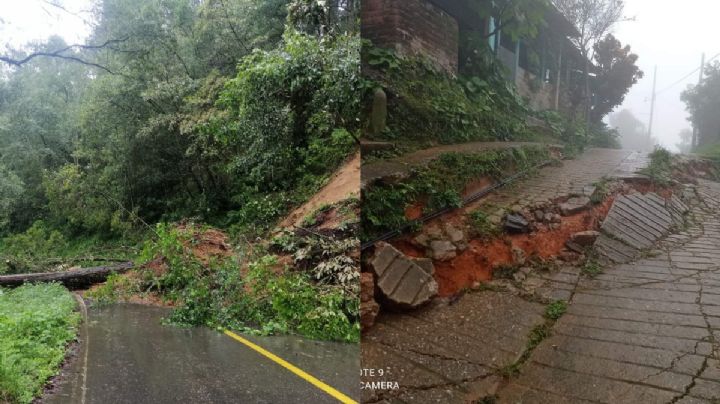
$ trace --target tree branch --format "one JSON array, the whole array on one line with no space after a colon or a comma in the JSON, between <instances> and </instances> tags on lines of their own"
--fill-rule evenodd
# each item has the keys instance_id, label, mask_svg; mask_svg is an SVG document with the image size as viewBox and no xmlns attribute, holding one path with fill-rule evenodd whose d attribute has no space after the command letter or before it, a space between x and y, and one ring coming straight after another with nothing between
<instances>
[{"instance_id":1,"label":"tree branch","mask_svg":"<svg viewBox=\"0 0 720 404\"><path fill-rule=\"evenodd\" d=\"M106 67L95 63L84 60L76 56L64 55L65 52L76 49L95 50L106 48L110 45L126 41L128 37L121 39L115 39L109 40L99 45L86 45L74 44L51 52L43 51L34 52L21 59L16 59L6 56L0 55L0 61L4 62L10 65L17 66L21 66L38 57L52 57L74 61L82 64L98 68L112 74L118 74Z\"/></svg>"}]
</instances>

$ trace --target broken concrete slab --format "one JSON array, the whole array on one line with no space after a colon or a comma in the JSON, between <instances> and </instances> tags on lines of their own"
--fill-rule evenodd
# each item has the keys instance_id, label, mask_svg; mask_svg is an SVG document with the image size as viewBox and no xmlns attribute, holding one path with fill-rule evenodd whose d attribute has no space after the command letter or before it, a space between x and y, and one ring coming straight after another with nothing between
<instances>
[{"instance_id":1,"label":"broken concrete slab","mask_svg":"<svg viewBox=\"0 0 720 404\"><path fill-rule=\"evenodd\" d=\"M591 201L589 197L585 196L581 196L579 197L574 197L570 198L565 202L559 205L560 210L563 216L567 216L582 212L590 207Z\"/></svg>"},{"instance_id":2,"label":"broken concrete slab","mask_svg":"<svg viewBox=\"0 0 720 404\"><path fill-rule=\"evenodd\" d=\"M379 312L380 307L374 298L375 284L373 274L365 272L366 273L361 273L360 283L361 287L361 293L360 312L361 328L364 330L368 329L374 325L375 319Z\"/></svg>"},{"instance_id":3,"label":"broken concrete slab","mask_svg":"<svg viewBox=\"0 0 720 404\"><path fill-rule=\"evenodd\" d=\"M592 230L587 230L589 231L584 231L575 233L570 237L570 241L583 247L585 247L593 245L598 237L600 236L600 232Z\"/></svg>"},{"instance_id":4,"label":"broken concrete slab","mask_svg":"<svg viewBox=\"0 0 720 404\"><path fill-rule=\"evenodd\" d=\"M637 193L628 195L620 195L615 201L601 227L602 234L595 243L596 250L611 261L618 263L628 262L638 256L641 251L651 248L661 239L669 235L672 229L683 223L688 207L676 197L665 199L654 193L641 194Z\"/></svg>"},{"instance_id":5,"label":"broken concrete slab","mask_svg":"<svg viewBox=\"0 0 720 404\"><path fill-rule=\"evenodd\" d=\"M427 251L427 255L433 259L440 261L449 261L457 256L457 247L451 242L447 240L434 240L430 242L429 247Z\"/></svg>"},{"instance_id":6,"label":"broken concrete slab","mask_svg":"<svg viewBox=\"0 0 720 404\"><path fill-rule=\"evenodd\" d=\"M389 244L381 242L376 245L376 251L369 263L377 278L377 286L384 299L394 307L414 309L430 301L438 293L438 285L427 269L427 263L422 263L422 267L414 260L406 256Z\"/></svg>"},{"instance_id":7,"label":"broken concrete slab","mask_svg":"<svg viewBox=\"0 0 720 404\"><path fill-rule=\"evenodd\" d=\"M504 224L504 228L506 232L513 233L528 233L530 230L530 225L528 221L522 216L517 214L509 214L505 217Z\"/></svg>"}]
</instances>

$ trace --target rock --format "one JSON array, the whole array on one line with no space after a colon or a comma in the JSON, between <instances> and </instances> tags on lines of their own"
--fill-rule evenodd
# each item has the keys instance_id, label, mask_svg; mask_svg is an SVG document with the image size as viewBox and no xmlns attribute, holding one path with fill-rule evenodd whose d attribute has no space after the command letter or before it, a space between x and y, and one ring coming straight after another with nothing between
<instances>
[{"instance_id":1,"label":"rock","mask_svg":"<svg viewBox=\"0 0 720 404\"><path fill-rule=\"evenodd\" d=\"M564 250L559 254L558 258L563 261L569 263L577 262L581 257L581 255L573 251Z\"/></svg>"},{"instance_id":2,"label":"rock","mask_svg":"<svg viewBox=\"0 0 720 404\"><path fill-rule=\"evenodd\" d=\"M583 187L582 194L585 196L590 197L594 194L597 189L597 187L592 185L588 185Z\"/></svg>"},{"instance_id":3,"label":"rock","mask_svg":"<svg viewBox=\"0 0 720 404\"><path fill-rule=\"evenodd\" d=\"M439 239L443 238L443 232L441 228L436 225L432 225L427 227L422 232L431 240Z\"/></svg>"},{"instance_id":4,"label":"rock","mask_svg":"<svg viewBox=\"0 0 720 404\"><path fill-rule=\"evenodd\" d=\"M379 312L380 307L374 298L374 293L375 287L374 278L372 273L361 273L360 283L361 285L360 317L362 330L366 330L372 327Z\"/></svg>"},{"instance_id":5,"label":"rock","mask_svg":"<svg viewBox=\"0 0 720 404\"><path fill-rule=\"evenodd\" d=\"M545 217L545 212L542 210L536 210L534 213L535 217L537 221L543 221Z\"/></svg>"},{"instance_id":6,"label":"rock","mask_svg":"<svg viewBox=\"0 0 720 404\"><path fill-rule=\"evenodd\" d=\"M505 217L504 229L510 233L528 233L530 230L529 222L523 217L519 215L514 214L510 214Z\"/></svg>"},{"instance_id":7,"label":"rock","mask_svg":"<svg viewBox=\"0 0 720 404\"><path fill-rule=\"evenodd\" d=\"M386 302L394 308L407 309L413 309L429 302L438 293L438 284L425 268L420 266L418 262L406 256L389 244L380 241L376 246L375 255L370 259L369 264L377 277L377 289ZM426 266L426 262L420 265Z\"/></svg>"},{"instance_id":8,"label":"rock","mask_svg":"<svg viewBox=\"0 0 720 404\"><path fill-rule=\"evenodd\" d=\"M601 234L597 231L590 230L586 231L574 233L570 238L570 241L583 247L587 247L592 245Z\"/></svg>"},{"instance_id":9,"label":"rock","mask_svg":"<svg viewBox=\"0 0 720 404\"><path fill-rule=\"evenodd\" d=\"M430 243L428 251L428 255L433 259L441 261L449 261L457 256L457 249L455 245L451 242L447 240L435 240Z\"/></svg>"},{"instance_id":10,"label":"rock","mask_svg":"<svg viewBox=\"0 0 720 404\"><path fill-rule=\"evenodd\" d=\"M561 226L561 224L559 223L551 223L549 226L550 229L552 230L556 230L560 228Z\"/></svg>"},{"instance_id":11,"label":"rock","mask_svg":"<svg viewBox=\"0 0 720 404\"><path fill-rule=\"evenodd\" d=\"M517 265L524 265L526 261L526 256L525 251L518 247L514 246L513 246L511 250L512 255L513 259L513 263Z\"/></svg>"},{"instance_id":12,"label":"rock","mask_svg":"<svg viewBox=\"0 0 720 404\"><path fill-rule=\"evenodd\" d=\"M581 212L585 210L590 206L591 202L590 198L586 196L582 196L580 197L575 197L571 198L566 202L559 205L560 209L563 216L567 216L575 214Z\"/></svg>"},{"instance_id":13,"label":"rock","mask_svg":"<svg viewBox=\"0 0 720 404\"><path fill-rule=\"evenodd\" d=\"M582 246L569 240L565 242L565 247L574 252L579 253L581 254L585 252L585 247Z\"/></svg>"},{"instance_id":14,"label":"rock","mask_svg":"<svg viewBox=\"0 0 720 404\"><path fill-rule=\"evenodd\" d=\"M428 274L432 276L435 273L434 266L431 259L425 258L411 258L414 262Z\"/></svg>"},{"instance_id":15,"label":"rock","mask_svg":"<svg viewBox=\"0 0 720 404\"><path fill-rule=\"evenodd\" d=\"M420 247L427 248L428 248L430 243L430 239L428 235L423 233L421 233L421 234L413 238L413 244Z\"/></svg>"},{"instance_id":16,"label":"rock","mask_svg":"<svg viewBox=\"0 0 720 404\"><path fill-rule=\"evenodd\" d=\"M559 214L553 214L552 222L555 223L561 223L562 221L562 216Z\"/></svg>"},{"instance_id":17,"label":"rock","mask_svg":"<svg viewBox=\"0 0 720 404\"><path fill-rule=\"evenodd\" d=\"M552 213L546 213L543 219L545 223L550 223L554 221L554 216L556 216Z\"/></svg>"},{"instance_id":18,"label":"rock","mask_svg":"<svg viewBox=\"0 0 720 404\"><path fill-rule=\"evenodd\" d=\"M455 246L459 251L463 251L468 248L468 242L465 233L461 230L455 227L449 223L445 223L444 227L445 233L449 239Z\"/></svg>"},{"instance_id":19,"label":"rock","mask_svg":"<svg viewBox=\"0 0 720 404\"><path fill-rule=\"evenodd\" d=\"M526 274L520 271L518 271L513 274L513 280L515 280L517 282L521 282L525 280L527 276Z\"/></svg>"},{"instance_id":20,"label":"rock","mask_svg":"<svg viewBox=\"0 0 720 404\"><path fill-rule=\"evenodd\" d=\"M373 274L368 272L362 272L360 278L360 282L361 290L360 297L361 301L365 301L374 300L375 287L375 283Z\"/></svg>"}]
</instances>

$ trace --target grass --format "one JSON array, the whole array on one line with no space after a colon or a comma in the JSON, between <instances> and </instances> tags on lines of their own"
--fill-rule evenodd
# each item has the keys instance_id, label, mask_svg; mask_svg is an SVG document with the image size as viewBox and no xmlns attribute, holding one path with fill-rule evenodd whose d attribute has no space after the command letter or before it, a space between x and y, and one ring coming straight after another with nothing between
<instances>
[{"instance_id":1,"label":"grass","mask_svg":"<svg viewBox=\"0 0 720 404\"><path fill-rule=\"evenodd\" d=\"M558 300L551 303L546 307L545 316L547 319L554 320L558 320L567 310L567 302L563 300Z\"/></svg>"},{"instance_id":2,"label":"grass","mask_svg":"<svg viewBox=\"0 0 720 404\"><path fill-rule=\"evenodd\" d=\"M581 269L581 273L589 278L593 278L603 273L602 267L598 261L590 257L585 263Z\"/></svg>"},{"instance_id":3,"label":"grass","mask_svg":"<svg viewBox=\"0 0 720 404\"><path fill-rule=\"evenodd\" d=\"M517 376L520 372L521 366L528 360L534 349L538 347L540 343L552 335L552 328L557 320L567 311L567 302L563 300L557 300L547 305L544 314L545 321L532 328L527 337L526 347L522 354L518 360L500 369L499 373L502 377L509 378Z\"/></svg>"},{"instance_id":4,"label":"grass","mask_svg":"<svg viewBox=\"0 0 720 404\"><path fill-rule=\"evenodd\" d=\"M55 375L60 364L65 358L67 345L75 336L80 317L75 311L76 303L71 294L63 287L57 284L44 284L23 286L16 289L0 289L0 402L21 403L29 403L42 393L43 387L49 378Z\"/></svg>"}]
</instances>

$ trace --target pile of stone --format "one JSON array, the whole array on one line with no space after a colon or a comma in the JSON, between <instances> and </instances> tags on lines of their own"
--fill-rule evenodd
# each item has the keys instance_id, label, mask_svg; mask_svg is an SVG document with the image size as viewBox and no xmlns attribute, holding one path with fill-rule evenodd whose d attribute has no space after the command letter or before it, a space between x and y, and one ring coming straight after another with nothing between
<instances>
[{"instance_id":1,"label":"pile of stone","mask_svg":"<svg viewBox=\"0 0 720 404\"><path fill-rule=\"evenodd\" d=\"M444 223L441 225L431 225L424 229L422 233L417 236L412 240L415 246L425 249L427 257L439 261L448 261L453 259L459 254L466 250L469 246L467 232L463 229L456 226L450 223Z\"/></svg>"}]
</instances>

